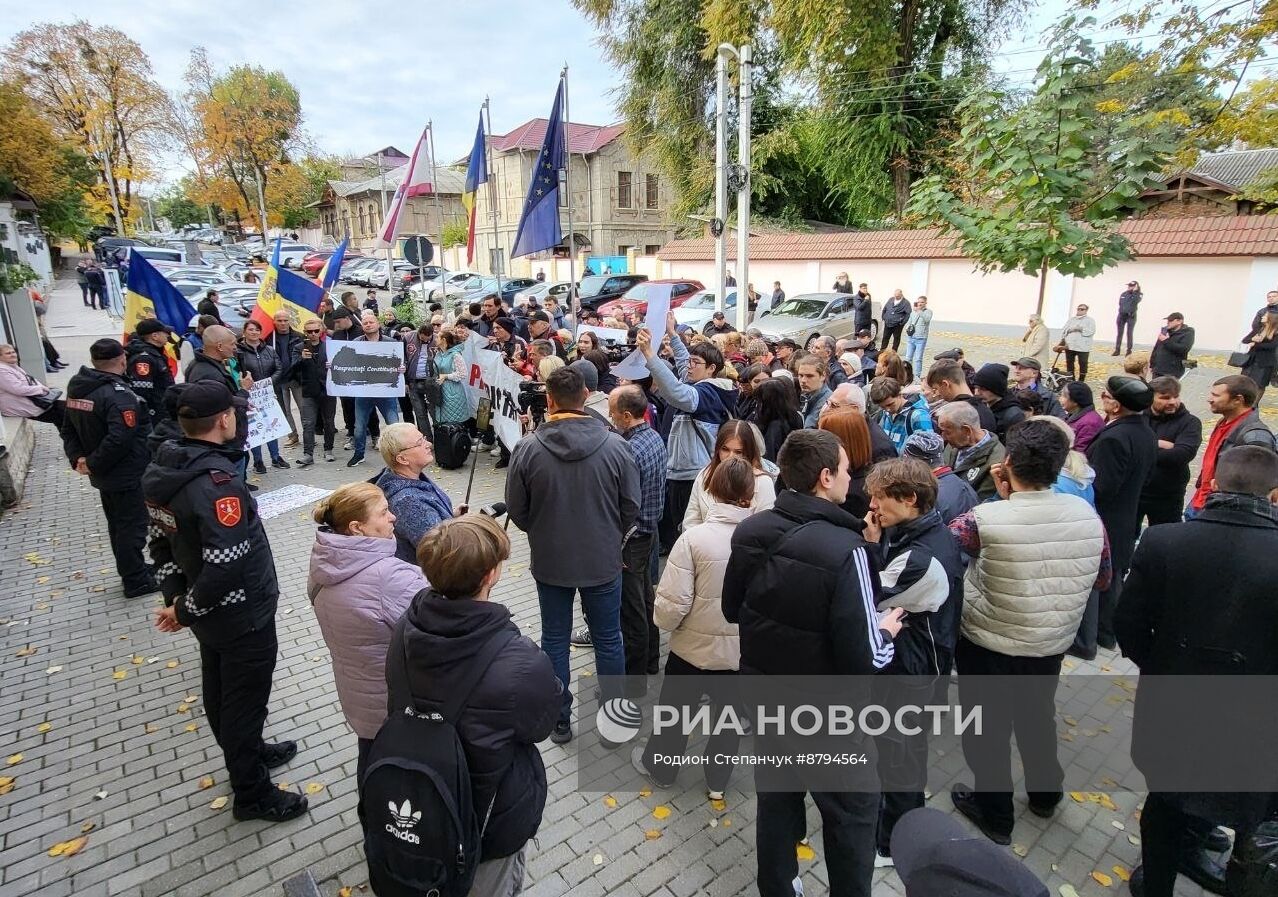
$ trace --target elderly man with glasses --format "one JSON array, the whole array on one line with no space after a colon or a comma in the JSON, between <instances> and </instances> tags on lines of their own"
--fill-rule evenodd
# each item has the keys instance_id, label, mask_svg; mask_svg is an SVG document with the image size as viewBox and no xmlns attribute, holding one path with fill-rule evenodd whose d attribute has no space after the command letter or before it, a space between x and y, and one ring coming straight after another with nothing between
<instances>
[{"instance_id":1,"label":"elderly man with glasses","mask_svg":"<svg viewBox=\"0 0 1278 897\"><path fill-rule=\"evenodd\" d=\"M310 319L303 326L303 340L294 347L293 370L301 387L302 443L303 457L297 461L299 467L308 467L314 463L316 427L322 428L324 456L326 462L334 462L333 450L336 431L335 420L337 399L326 392L327 370L327 341L324 328L319 319Z\"/></svg>"}]
</instances>

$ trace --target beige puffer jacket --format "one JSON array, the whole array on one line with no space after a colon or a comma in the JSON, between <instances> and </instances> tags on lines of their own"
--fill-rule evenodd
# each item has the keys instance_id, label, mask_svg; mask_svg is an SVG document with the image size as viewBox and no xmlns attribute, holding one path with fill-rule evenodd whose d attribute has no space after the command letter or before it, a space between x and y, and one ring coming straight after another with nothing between
<instances>
[{"instance_id":1,"label":"beige puffer jacket","mask_svg":"<svg viewBox=\"0 0 1278 897\"><path fill-rule=\"evenodd\" d=\"M1008 500L982 503L973 509L981 546L979 555L968 565L960 633L969 640L992 651L1011 656L1044 657L1063 653L1072 644L1099 570L1104 538L1103 526L1093 507L1077 496L1046 491L1013 493Z\"/></svg>"},{"instance_id":2,"label":"beige puffer jacket","mask_svg":"<svg viewBox=\"0 0 1278 897\"><path fill-rule=\"evenodd\" d=\"M694 666L708 670L738 670L740 662L740 644L738 626L727 622L721 607L722 584L731 549L731 539L737 524L755 512L755 508L744 508L713 502L704 521L685 530L672 549L656 592L653 619L661 629L671 632L670 651Z\"/></svg>"}]
</instances>

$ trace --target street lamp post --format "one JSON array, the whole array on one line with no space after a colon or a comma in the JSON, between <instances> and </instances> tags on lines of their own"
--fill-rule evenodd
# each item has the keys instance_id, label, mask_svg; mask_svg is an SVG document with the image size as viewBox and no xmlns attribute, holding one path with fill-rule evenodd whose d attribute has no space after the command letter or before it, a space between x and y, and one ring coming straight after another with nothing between
<instances>
[{"instance_id":1,"label":"street lamp post","mask_svg":"<svg viewBox=\"0 0 1278 897\"><path fill-rule=\"evenodd\" d=\"M738 48L724 42L717 47L716 62L717 87L716 120L716 178L715 217L719 233L715 235L715 262L716 310L723 311L726 301L725 273L726 269L727 209L728 180L726 103L727 89L727 62L729 57L737 58L739 87L738 104L738 161L732 180L737 193L737 303L736 326L739 331L745 331L748 314L748 253L750 194L751 117L752 95L750 71L752 50L748 43Z\"/></svg>"}]
</instances>

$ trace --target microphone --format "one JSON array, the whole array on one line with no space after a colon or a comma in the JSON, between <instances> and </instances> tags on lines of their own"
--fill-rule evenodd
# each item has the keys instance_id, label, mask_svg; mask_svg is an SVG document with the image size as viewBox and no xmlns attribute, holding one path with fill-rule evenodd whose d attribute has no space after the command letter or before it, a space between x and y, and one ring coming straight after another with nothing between
<instances>
[{"instance_id":1,"label":"microphone","mask_svg":"<svg viewBox=\"0 0 1278 897\"><path fill-rule=\"evenodd\" d=\"M507 507L506 503L497 501L478 509L478 513L491 518L497 518L505 515L507 511Z\"/></svg>"}]
</instances>

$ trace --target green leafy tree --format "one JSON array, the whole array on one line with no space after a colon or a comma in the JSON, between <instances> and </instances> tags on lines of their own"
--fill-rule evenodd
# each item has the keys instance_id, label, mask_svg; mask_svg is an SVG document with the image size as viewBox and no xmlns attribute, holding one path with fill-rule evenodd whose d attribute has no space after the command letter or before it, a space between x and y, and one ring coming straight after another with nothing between
<instances>
[{"instance_id":1,"label":"green leafy tree","mask_svg":"<svg viewBox=\"0 0 1278 897\"><path fill-rule=\"evenodd\" d=\"M442 240L445 248L466 245L469 234L468 225L463 221L453 221L445 223L442 229Z\"/></svg>"},{"instance_id":2,"label":"green leafy tree","mask_svg":"<svg viewBox=\"0 0 1278 897\"><path fill-rule=\"evenodd\" d=\"M190 178L184 178L182 183L163 192L154 200L154 210L161 217L166 218L173 229L180 229L191 224L198 224L206 221L206 209L189 198L187 191L190 182Z\"/></svg>"},{"instance_id":3,"label":"green leafy tree","mask_svg":"<svg viewBox=\"0 0 1278 897\"><path fill-rule=\"evenodd\" d=\"M1041 313L1049 270L1084 278L1132 256L1131 244L1116 230L1119 221L1141 206L1140 193L1155 185L1174 148L1170 141L1149 135L1134 118L1101 124L1095 110L1097 57L1093 44L1079 35L1071 18L1057 28L1050 53L1038 69L1035 93L1025 101L997 89L976 91L959 106L963 124L950 161L956 176L931 175L916 186L910 210L924 220L936 222L982 270L1019 271L1039 278L1037 310ZM1091 19L1077 24L1088 28Z\"/></svg>"}]
</instances>

